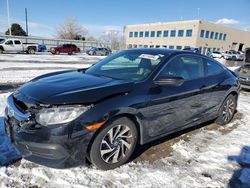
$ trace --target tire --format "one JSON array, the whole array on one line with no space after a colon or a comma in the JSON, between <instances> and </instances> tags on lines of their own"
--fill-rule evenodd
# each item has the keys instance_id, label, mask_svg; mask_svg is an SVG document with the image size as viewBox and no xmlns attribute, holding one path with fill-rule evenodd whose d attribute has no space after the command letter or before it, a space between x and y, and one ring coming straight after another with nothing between
<instances>
[{"instance_id":1,"label":"tire","mask_svg":"<svg viewBox=\"0 0 250 188\"><path fill-rule=\"evenodd\" d=\"M229 95L228 95L226 99L224 101L221 107L220 106L219 115L217 119L216 118L216 123L220 125L224 125L230 122L232 119L234 115L236 110L237 104L236 96L234 96L231 94Z\"/></svg>"},{"instance_id":2,"label":"tire","mask_svg":"<svg viewBox=\"0 0 250 188\"><path fill-rule=\"evenodd\" d=\"M3 54L3 49L0 48L0 54Z\"/></svg>"},{"instance_id":3,"label":"tire","mask_svg":"<svg viewBox=\"0 0 250 188\"><path fill-rule=\"evenodd\" d=\"M93 52L92 55L95 56L96 56L96 52Z\"/></svg>"},{"instance_id":4,"label":"tire","mask_svg":"<svg viewBox=\"0 0 250 188\"><path fill-rule=\"evenodd\" d=\"M31 48L29 50L28 48L28 53L31 54L35 54L35 49Z\"/></svg>"},{"instance_id":5,"label":"tire","mask_svg":"<svg viewBox=\"0 0 250 188\"><path fill-rule=\"evenodd\" d=\"M60 51L56 51L55 54L58 55L60 54Z\"/></svg>"},{"instance_id":6,"label":"tire","mask_svg":"<svg viewBox=\"0 0 250 188\"><path fill-rule=\"evenodd\" d=\"M127 162L133 153L135 148L137 144L138 134L137 129L134 123L130 119L123 117L115 120L110 123L101 130L95 138L91 146L89 155L91 163L100 169L104 170L108 170L113 169L122 165ZM113 138L109 137L111 134Z\"/></svg>"}]
</instances>

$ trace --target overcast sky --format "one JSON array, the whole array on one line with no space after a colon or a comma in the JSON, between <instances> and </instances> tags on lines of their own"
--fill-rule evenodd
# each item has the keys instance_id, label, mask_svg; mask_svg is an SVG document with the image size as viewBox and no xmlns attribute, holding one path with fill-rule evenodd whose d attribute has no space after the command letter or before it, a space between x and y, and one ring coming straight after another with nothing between
<instances>
[{"instance_id":1,"label":"overcast sky","mask_svg":"<svg viewBox=\"0 0 250 188\"><path fill-rule=\"evenodd\" d=\"M77 21L80 24L87 28L90 34L98 37L110 29L122 31L124 25L131 24L158 22L163 22L183 20L188 20L201 19L201 20L224 24L237 28L250 31L250 0L180 0L176 1L172 0L105 0L96 0L92 1L88 0L44 0L40 1L28 0L9 0L11 22L16 22L21 24L25 28L25 21L24 9L28 8L29 30L29 35L48 37L54 37L56 27L70 17L74 17ZM7 30L7 19L6 0L0 0L0 32L3 32ZM200 10L198 16L198 9Z\"/></svg>"}]
</instances>

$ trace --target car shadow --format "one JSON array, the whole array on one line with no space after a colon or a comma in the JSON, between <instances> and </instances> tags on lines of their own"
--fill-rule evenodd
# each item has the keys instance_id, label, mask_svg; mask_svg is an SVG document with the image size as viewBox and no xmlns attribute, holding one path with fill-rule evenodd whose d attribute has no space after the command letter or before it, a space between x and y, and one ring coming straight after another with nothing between
<instances>
[{"instance_id":1,"label":"car shadow","mask_svg":"<svg viewBox=\"0 0 250 188\"><path fill-rule=\"evenodd\" d=\"M4 123L4 118L2 117L0 117L0 167L3 166L8 166L12 164L21 159L21 157L20 153L16 150L14 146L11 142L6 133Z\"/></svg>"},{"instance_id":2,"label":"car shadow","mask_svg":"<svg viewBox=\"0 0 250 188\"><path fill-rule=\"evenodd\" d=\"M228 156L228 160L231 161L237 162L240 166L240 168L234 171L234 172L229 182L228 187L229 188L249 188L250 186L250 146L244 146L241 150L240 155L238 156Z\"/></svg>"},{"instance_id":3,"label":"car shadow","mask_svg":"<svg viewBox=\"0 0 250 188\"><path fill-rule=\"evenodd\" d=\"M137 159L138 158L145 152L150 149L150 148L163 143L167 141L169 141L187 133L197 130L203 127L205 127L215 122L212 120L198 125L173 133L158 139L147 144L142 145L138 145L131 158L129 162L130 162ZM168 153L165 154L168 155ZM170 149L169 151L171 151Z\"/></svg>"}]
</instances>

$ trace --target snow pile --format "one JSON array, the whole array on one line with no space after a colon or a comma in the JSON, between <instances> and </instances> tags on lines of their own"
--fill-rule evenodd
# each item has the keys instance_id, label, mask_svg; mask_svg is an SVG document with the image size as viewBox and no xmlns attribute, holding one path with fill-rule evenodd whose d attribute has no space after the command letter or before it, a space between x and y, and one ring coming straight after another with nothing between
<instances>
[{"instance_id":1,"label":"snow pile","mask_svg":"<svg viewBox=\"0 0 250 188\"><path fill-rule=\"evenodd\" d=\"M63 170L52 169L45 167L23 160L20 165L11 166L7 168L3 167L0 168L0 187L27 187L31 186L46 187L132 187L223 187L227 187L230 182L232 187L236 187L236 185L249 187L250 171L249 166L242 166L241 170L238 163L246 164L250 164L250 150L247 150L250 144L250 132L249 125L250 119L249 115L250 105L249 94L242 94L239 99L238 114L239 117L226 126L212 129L201 128L197 133L191 136L189 140L182 140L172 145L172 153L166 153L165 157L151 163L146 161L132 162L114 170L106 171L102 171L92 167L81 167Z\"/></svg>"}]
</instances>

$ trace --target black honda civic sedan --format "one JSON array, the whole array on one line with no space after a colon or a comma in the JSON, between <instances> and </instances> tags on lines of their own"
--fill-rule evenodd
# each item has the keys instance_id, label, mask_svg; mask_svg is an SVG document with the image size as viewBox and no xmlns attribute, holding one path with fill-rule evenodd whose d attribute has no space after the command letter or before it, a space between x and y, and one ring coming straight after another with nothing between
<instances>
[{"instance_id":1,"label":"black honda civic sedan","mask_svg":"<svg viewBox=\"0 0 250 188\"><path fill-rule=\"evenodd\" d=\"M6 130L10 138L19 150L25 159L54 168L66 168L91 163L103 170L113 169L127 162L133 153L137 145L141 145L180 130L212 120L223 125L228 123L233 117L236 108L239 91L239 82L235 74L216 61L203 55L187 51L182 51L162 49L132 49L119 52L104 59L87 69L71 70L46 74L29 81L8 97L5 113L5 122Z\"/></svg>"}]
</instances>

